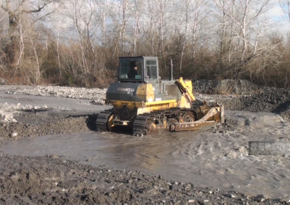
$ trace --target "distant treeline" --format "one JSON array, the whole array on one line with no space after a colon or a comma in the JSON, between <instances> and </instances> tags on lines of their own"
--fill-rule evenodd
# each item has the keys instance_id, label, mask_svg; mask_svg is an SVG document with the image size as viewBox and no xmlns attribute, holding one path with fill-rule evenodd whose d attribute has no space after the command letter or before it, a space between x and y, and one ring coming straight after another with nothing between
<instances>
[{"instance_id":1,"label":"distant treeline","mask_svg":"<svg viewBox=\"0 0 290 205\"><path fill-rule=\"evenodd\" d=\"M273 6L282 8L286 17L290 11L284 8L290 4L287 0L280 1L280 5L273 4L268 0L243 0L239 1L215 0L124 0L117 1L109 0L90 0L84 1L66 0L62 1L42 0L37 1L29 0L16 1L8 0L0 0L0 77L6 79L9 84L48 84L72 86L103 87L116 80L116 72L119 56L159 56L160 76L167 78L170 65L172 60L175 78L181 76L188 79L246 79L257 84L290 88L290 39L279 23L283 16L279 18L279 22L275 22L276 17L270 16Z\"/></svg>"}]
</instances>

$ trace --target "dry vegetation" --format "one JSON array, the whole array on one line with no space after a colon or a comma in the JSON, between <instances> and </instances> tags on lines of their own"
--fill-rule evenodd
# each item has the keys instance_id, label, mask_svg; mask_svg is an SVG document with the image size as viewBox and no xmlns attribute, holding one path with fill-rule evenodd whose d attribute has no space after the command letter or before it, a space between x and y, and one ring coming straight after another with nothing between
<instances>
[{"instance_id":1,"label":"dry vegetation","mask_svg":"<svg viewBox=\"0 0 290 205\"><path fill-rule=\"evenodd\" d=\"M290 49L287 34L280 34L278 29L282 30L273 19L271 12L273 7L280 7L277 3L273 4L268 0L244 0L240 1L218 0L185 0L181 2L176 0L122 0L118 1L102 0L75 1L71 0L60 1L44 0L38 1L28 0L0 0L0 78L6 79L7 84L48 84L93 87L102 87L115 80L116 70L119 56L153 55L159 57L162 76L166 78L171 59L175 69L175 76L185 76L192 79L212 79L216 80L229 78L240 79L247 79L258 84L289 88L289 61ZM282 12L283 8L285 16L289 15L288 0L284 0L279 3Z\"/></svg>"}]
</instances>

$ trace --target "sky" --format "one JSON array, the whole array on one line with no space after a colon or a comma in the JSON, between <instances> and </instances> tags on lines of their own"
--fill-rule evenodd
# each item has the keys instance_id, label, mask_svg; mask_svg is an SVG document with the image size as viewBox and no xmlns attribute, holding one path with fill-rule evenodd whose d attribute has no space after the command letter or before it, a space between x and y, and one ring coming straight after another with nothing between
<instances>
[{"instance_id":1,"label":"sky","mask_svg":"<svg viewBox=\"0 0 290 205\"><path fill-rule=\"evenodd\" d=\"M290 23L285 14L285 13L281 7L278 0L273 0L273 5L269 11L268 14L271 18L275 24L276 25L275 30L277 27L277 30L283 34L290 32Z\"/></svg>"}]
</instances>

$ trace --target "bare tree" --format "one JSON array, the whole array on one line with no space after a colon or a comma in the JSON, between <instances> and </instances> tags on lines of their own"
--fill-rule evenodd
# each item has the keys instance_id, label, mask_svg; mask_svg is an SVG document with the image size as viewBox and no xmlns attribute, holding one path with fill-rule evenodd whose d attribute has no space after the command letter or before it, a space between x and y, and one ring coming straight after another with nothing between
<instances>
[{"instance_id":1,"label":"bare tree","mask_svg":"<svg viewBox=\"0 0 290 205\"><path fill-rule=\"evenodd\" d=\"M94 22L96 10L96 4L91 0L87 0L83 2L75 1L77 0L72 0L70 5L70 12L67 16L73 21L75 30L77 31L78 41L80 47L81 53L81 57L80 59L82 71L85 75L91 72L95 65L95 59L94 61L95 53L94 46L92 40L93 36L95 35L93 22Z\"/></svg>"},{"instance_id":2,"label":"bare tree","mask_svg":"<svg viewBox=\"0 0 290 205\"><path fill-rule=\"evenodd\" d=\"M142 0L133 0L132 10L134 21L133 32L134 30L133 39L133 44L132 53L134 57L136 54L137 45L137 41L139 37L140 29L140 21L142 13L142 9L144 8L144 1Z\"/></svg>"},{"instance_id":3,"label":"bare tree","mask_svg":"<svg viewBox=\"0 0 290 205\"><path fill-rule=\"evenodd\" d=\"M290 23L290 0L280 0L280 6L286 16L287 21Z\"/></svg>"},{"instance_id":4,"label":"bare tree","mask_svg":"<svg viewBox=\"0 0 290 205\"><path fill-rule=\"evenodd\" d=\"M126 32L128 21L129 16L128 13L128 5L129 1L127 0L120 0L122 1L118 2L111 3L109 10L109 14L111 19L113 23L111 30L111 31L115 33L110 36L113 38L115 38L114 43L112 54L113 57L114 55L118 53L118 49L120 49L120 55L124 55L125 50L126 38L127 34Z\"/></svg>"},{"instance_id":5,"label":"bare tree","mask_svg":"<svg viewBox=\"0 0 290 205\"><path fill-rule=\"evenodd\" d=\"M224 50L223 44L224 46L225 25L228 24L231 29L231 37L230 41L232 46L234 41L235 43L234 52L238 54L235 58L237 60L235 68L234 77L238 77L238 75L242 72L243 68L253 57L257 55L257 46L260 35L263 29L263 24L259 23L263 21L260 17L267 11L269 4L270 0L265 0L261 1L255 0L228 1L220 0L215 0L215 4L219 9L222 14L222 30L221 51L223 54ZM253 36L257 36L253 42ZM230 53L228 57L233 56ZM267 19L263 20L266 21Z\"/></svg>"},{"instance_id":6,"label":"bare tree","mask_svg":"<svg viewBox=\"0 0 290 205\"><path fill-rule=\"evenodd\" d=\"M15 1L9 0L5 0L5 2L2 1L1 6L2 9L7 13L9 25L8 31L10 40L10 43L8 51L10 57L10 61L11 65L14 65L16 60L16 56L17 50L19 50L17 46L17 39L19 36L21 20L25 14L29 14L41 12L47 5L53 2L53 0L46 0L38 1L38 3L34 3L34 1L26 0L22 0L17 2ZM50 14L52 12L49 12L44 14L41 18ZM20 44L20 52L23 46L23 45ZM18 60L19 62L19 57Z\"/></svg>"},{"instance_id":7,"label":"bare tree","mask_svg":"<svg viewBox=\"0 0 290 205\"><path fill-rule=\"evenodd\" d=\"M186 52L191 52L192 61L194 65L194 62L196 57L197 47L198 41L201 40L201 35L202 30L206 30L207 29L206 25L203 29L201 25L204 23L207 15L207 11L205 8L206 4L207 6L207 1L195 0L185 0L183 3L183 9L181 9L181 13L182 19L181 17L180 27L182 24L183 28L178 29L183 31L183 37L181 43L181 49L180 58L179 69L181 72L183 65L183 58L186 51L186 49L185 51L186 46L190 46L190 49ZM189 45L189 41L191 41L191 45Z\"/></svg>"},{"instance_id":8,"label":"bare tree","mask_svg":"<svg viewBox=\"0 0 290 205\"><path fill-rule=\"evenodd\" d=\"M128 4L128 1L127 0L123 0L121 1L122 5L121 3L122 19L122 25L120 34L121 36L122 41L121 44L122 42L121 46L122 44L121 50L121 54L124 55L125 45L125 38L126 34L125 34L127 23L127 17L126 13Z\"/></svg>"},{"instance_id":9,"label":"bare tree","mask_svg":"<svg viewBox=\"0 0 290 205\"><path fill-rule=\"evenodd\" d=\"M157 4L156 5L158 9L159 17L158 27L159 35L159 47L158 52L159 50L159 54L162 58L164 55L164 33L165 21L166 9L168 5L168 0L159 0Z\"/></svg>"},{"instance_id":10,"label":"bare tree","mask_svg":"<svg viewBox=\"0 0 290 205\"><path fill-rule=\"evenodd\" d=\"M282 61L282 65L287 65L285 70L286 70L284 77L284 87L287 87L289 83L288 81L290 71L288 66L290 61L288 57L290 52L290 47L288 46L286 46L285 50L283 52L283 56L288 56ZM284 16L288 24L289 27L290 23L290 0L280 0L279 3L280 3L280 7L282 10L284 14ZM289 45L289 30L288 32L287 41L286 45Z\"/></svg>"},{"instance_id":11,"label":"bare tree","mask_svg":"<svg viewBox=\"0 0 290 205\"><path fill-rule=\"evenodd\" d=\"M157 55L158 51L157 44L157 39L158 31L157 26L158 28L159 15L157 9L156 3L151 0L147 0L149 1L145 1L144 6L144 11L143 9L144 14L143 19L139 22L143 22L143 27L141 27L143 36L143 44L147 53L151 55Z\"/></svg>"},{"instance_id":12,"label":"bare tree","mask_svg":"<svg viewBox=\"0 0 290 205\"><path fill-rule=\"evenodd\" d=\"M184 28L184 37L182 43L182 48L180 56L180 63L178 64L180 64L179 68L181 72L182 71L182 67L184 52L187 41L187 34L189 21L190 15L190 10L192 2L191 0L185 0L184 3L184 12L183 10L184 15L184 19L185 23Z\"/></svg>"},{"instance_id":13,"label":"bare tree","mask_svg":"<svg viewBox=\"0 0 290 205\"><path fill-rule=\"evenodd\" d=\"M95 23L99 25L100 25L101 29L101 33L99 37L100 41L102 45L103 46L107 46L107 25L109 4L108 0L95 0L96 2L96 17L97 21Z\"/></svg>"}]
</instances>

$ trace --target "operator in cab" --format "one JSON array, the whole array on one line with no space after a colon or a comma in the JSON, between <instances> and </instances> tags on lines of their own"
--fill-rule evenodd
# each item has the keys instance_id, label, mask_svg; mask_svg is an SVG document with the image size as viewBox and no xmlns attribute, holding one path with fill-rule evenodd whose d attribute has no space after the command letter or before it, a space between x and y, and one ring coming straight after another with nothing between
<instances>
[{"instance_id":1,"label":"operator in cab","mask_svg":"<svg viewBox=\"0 0 290 205\"><path fill-rule=\"evenodd\" d=\"M136 79L135 78L135 76L138 75L138 68L136 63L137 62L133 63L132 67L128 73L127 76L128 74L128 78Z\"/></svg>"}]
</instances>

